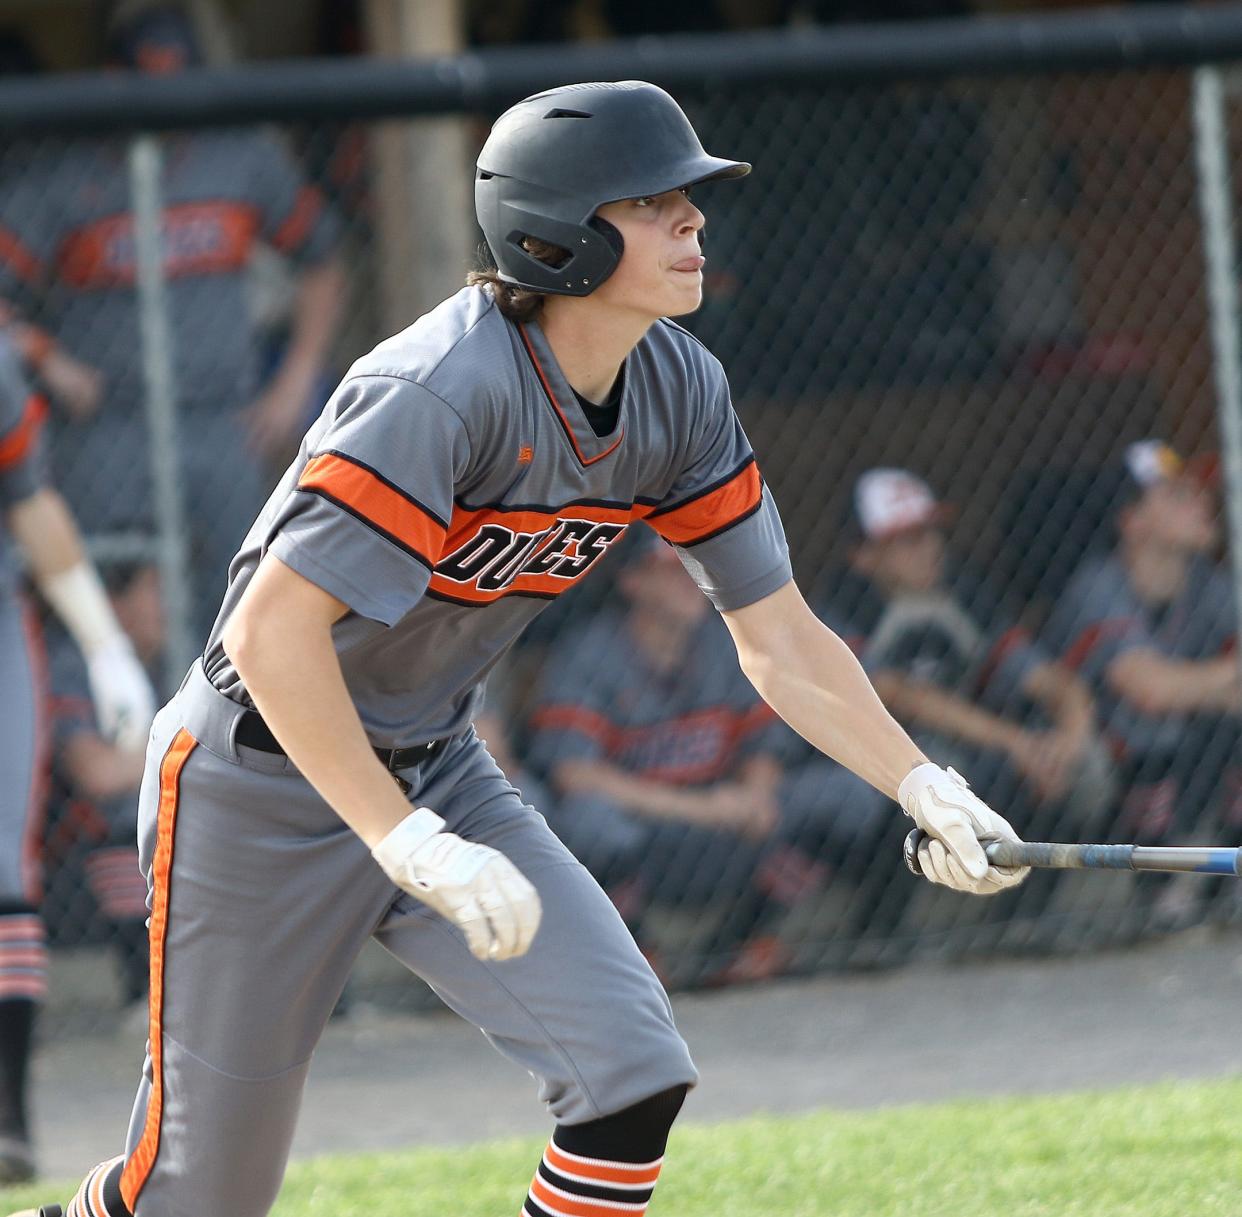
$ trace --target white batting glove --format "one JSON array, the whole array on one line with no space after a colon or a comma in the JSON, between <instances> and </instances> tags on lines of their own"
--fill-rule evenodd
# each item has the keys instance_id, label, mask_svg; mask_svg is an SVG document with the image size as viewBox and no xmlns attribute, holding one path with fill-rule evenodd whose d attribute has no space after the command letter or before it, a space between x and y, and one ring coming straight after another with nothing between
<instances>
[{"instance_id":1,"label":"white batting glove","mask_svg":"<svg viewBox=\"0 0 1242 1217\"><path fill-rule=\"evenodd\" d=\"M960 774L929 762L915 767L900 784L897 797L902 808L929 837L919 845L918 858L923 874L932 881L960 891L989 896L1024 881L1030 868L999 867L989 864L981 845L997 840L1020 840L1010 824L975 795Z\"/></svg>"},{"instance_id":2,"label":"white batting glove","mask_svg":"<svg viewBox=\"0 0 1242 1217\"><path fill-rule=\"evenodd\" d=\"M536 889L502 853L443 831L445 820L427 808L418 808L387 834L372 850L373 857L395 884L429 906L461 929L473 954L481 960L501 961L526 954L541 921L541 903Z\"/></svg>"},{"instance_id":3,"label":"white batting glove","mask_svg":"<svg viewBox=\"0 0 1242 1217\"><path fill-rule=\"evenodd\" d=\"M119 747L131 750L144 750L155 711L153 692L147 675L127 639L119 637L94 650L86 659L89 684L101 734Z\"/></svg>"}]
</instances>

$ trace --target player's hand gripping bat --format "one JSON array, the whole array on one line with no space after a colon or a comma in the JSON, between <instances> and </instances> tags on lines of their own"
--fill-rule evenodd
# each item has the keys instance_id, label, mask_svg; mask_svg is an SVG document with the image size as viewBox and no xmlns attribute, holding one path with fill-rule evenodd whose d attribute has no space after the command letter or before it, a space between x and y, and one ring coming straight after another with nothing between
<instances>
[{"instance_id":1,"label":"player's hand gripping bat","mask_svg":"<svg viewBox=\"0 0 1242 1217\"><path fill-rule=\"evenodd\" d=\"M1199 873L1242 876L1242 849L1230 847L1174 847L1119 844L1069 844L1061 843L994 841L983 847L988 860L997 866L1065 869L1094 869ZM922 875L917 848L928 836L921 829L914 829L906 837L903 853L908 870L917 875Z\"/></svg>"}]
</instances>

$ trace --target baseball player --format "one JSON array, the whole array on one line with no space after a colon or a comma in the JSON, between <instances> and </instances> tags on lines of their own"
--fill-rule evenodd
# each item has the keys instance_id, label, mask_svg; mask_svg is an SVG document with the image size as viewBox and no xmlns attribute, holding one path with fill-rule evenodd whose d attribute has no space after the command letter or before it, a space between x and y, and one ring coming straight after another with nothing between
<instances>
[{"instance_id":1,"label":"baseball player","mask_svg":"<svg viewBox=\"0 0 1242 1217\"><path fill-rule=\"evenodd\" d=\"M707 155L678 104L655 85L627 82L565 86L525 99L498 119L477 163L476 212L497 266L353 365L243 542L207 650L154 724L139 808L139 848L151 889L150 1045L124 1153L89 1172L69 1212L147 1217L257 1217L268 1212L280 1186L310 1055L354 959L373 936L533 1077L556 1126L523 1205L527 1217L642 1215L657 1181L669 1129L697 1075L664 993L602 889L504 778L470 727L486 673L541 607L581 580L630 526L644 522L672 545L728 623L744 669L777 713L901 804L931 835L923 863L934 880L978 894L1019 883L1025 873L990 867L978 842L1013 833L957 776L930 764L883 708L847 647L814 619L794 587L780 521L731 406L720 363L672 320L701 302L703 216L686 192L699 182L744 176L750 165Z\"/></svg>"},{"instance_id":2,"label":"baseball player","mask_svg":"<svg viewBox=\"0 0 1242 1217\"><path fill-rule=\"evenodd\" d=\"M1151 438L1128 445L1124 453L1115 505L1117 544L1111 552L1084 560L1051 614L1046 633L1050 644L1096 690L1106 733L1120 761L1124 785L1117 828L1121 838L1148 843L1174 843L1188 839L1213 811L1224 821L1215 828L1236 835L1241 828L1236 757L1242 714L1242 691L1234 649L1236 618L1229 578L1208 558L1218 533L1210 492L1167 444ZM1203 885L1183 889L1163 876L1139 876L1144 901L1166 891L1174 903L1155 914L1175 924L1192 910L1176 907L1179 890L1204 895Z\"/></svg>"},{"instance_id":3,"label":"baseball player","mask_svg":"<svg viewBox=\"0 0 1242 1217\"><path fill-rule=\"evenodd\" d=\"M328 355L344 295L337 219L318 191L305 183L285 145L265 131L226 129L180 134L167 139L161 183L164 259L178 404L179 462L191 534L199 636L210 627L218 580L271 485L262 459L277 450L286 460ZM132 198L124 142L80 139L35 155L0 189L0 292L30 317L44 309L54 322L58 348L95 373L96 403L56 430L51 450L57 479L79 519L90 519L96 531L151 531L155 521L147 432ZM139 12L111 28L112 58L130 70L171 73L203 61L193 25L176 4ZM286 356L265 387L260 387L260 345L249 297L253 259L260 243L286 256L299 272L292 333Z\"/></svg>"},{"instance_id":4,"label":"baseball player","mask_svg":"<svg viewBox=\"0 0 1242 1217\"><path fill-rule=\"evenodd\" d=\"M100 721L109 736L136 750L144 745L154 703L145 675L116 619L94 569L84 558L78 532L62 500L44 481L40 435L46 406L28 389L17 352L0 329L0 506L4 527L0 534L0 745L0 1183L31 1178L35 1167L29 1132L26 1091L36 1007L46 992L46 958L43 926L39 916L38 844L46 757L42 648L31 616L19 592L18 577L23 559L39 589L81 648Z\"/></svg>"}]
</instances>

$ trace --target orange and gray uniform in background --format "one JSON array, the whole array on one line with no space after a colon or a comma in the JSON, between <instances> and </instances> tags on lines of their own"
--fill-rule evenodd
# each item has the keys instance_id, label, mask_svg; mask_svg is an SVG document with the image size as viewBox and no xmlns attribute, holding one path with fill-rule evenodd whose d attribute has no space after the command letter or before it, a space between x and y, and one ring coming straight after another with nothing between
<instances>
[{"instance_id":1,"label":"orange and gray uniform in background","mask_svg":"<svg viewBox=\"0 0 1242 1217\"><path fill-rule=\"evenodd\" d=\"M701 791L738 778L746 760L763 755L777 762L787 746L784 727L742 673L726 628L714 613L693 631L674 671L657 671L627 635L624 610L587 622L549 650L532 720L531 762L547 775L567 761L601 761L641 780ZM775 852L779 834L757 839L738 830L641 816L601 792L581 791L562 800L552 821L557 833L608 890L629 880L642 884L644 899L699 908L723 896L739 897L759 876L764 860Z\"/></svg>"},{"instance_id":2,"label":"orange and gray uniform in background","mask_svg":"<svg viewBox=\"0 0 1242 1217\"><path fill-rule=\"evenodd\" d=\"M484 290L468 287L354 364L243 542L207 653L155 721L139 808L139 858L151 885L151 1045L132 1121L120 1191L139 1217L262 1217L279 1189L311 1053L360 949L373 936L539 1082L539 1095L559 1124L576 1124L606 1116L697 1076L661 988L602 890L500 772L471 728L485 676L530 619L584 576L633 523L645 522L670 541L718 609L741 608L777 590L792 577L781 523L735 416L719 362L675 323L657 322L626 360L618 423L612 434L595 435L537 327L506 321ZM220 632L265 554L279 560L350 607L332 631L345 681L372 745L388 749L447 739L433 759L399 770L412 804L434 807L451 831L501 850L537 887L544 907L542 925L528 954L493 965L472 957L459 930L395 886L284 755L258 747L250 696L220 645Z\"/></svg>"},{"instance_id":3,"label":"orange and gray uniform in background","mask_svg":"<svg viewBox=\"0 0 1242 1217\"><path fill-rule=\"evenodd\" d=\"M0 720L4 724L0 734L0 1002L16 998L37 999L44 996L46 967L43 927L36 910L39 893L38 855L46 752L46 727L43 652L31 611L19 589L21 564L16 549L0 523ZM45 478L41 438L45 407L24 379L16 351L0 329L0 513L4 513L42 488Z\"/></svg>"},{"instance_id":4,"label":"orange and gray uniform in background","mask_svg":"<svg viewBox=\"0 0 1242 1217\"><path fill-rule=\"evenodd\" d=\"M1146 604L1135 591L1120 555L1111 554L1084 561L1058 600L1044 634L1065 665L1080 674L1097 696L1101 726L1122 768L1124 787L1118 829L1121 836L1143 842L1160 841L1193 832L1213 812L1221 818L1209 831L1226 831L1231 841L1242 839L1242 772L1235 760L1242 731L1237 715L1183 712L1151 713L1119 696L1108 679L1109 667L1124 653L1144 649L1172 659L1195 661L1211 659L1234 649L1237 622L1228 574L1202 556L1190 561L1184 585L1172 599L1161 605Z\"/></svg>"},{"instance_id":5,"label":"orange and gray uniform in background","mask_svg":"<svg viewBox=\"0 0 1242 1217\"><path fill-rule=\"evenodd\" d=\"M216 580L257 511L266 488L258 459L250 452L240 413L254 398L260 385L260 343L250 296L250 267L257 243L266 243L302 266L321 262L333 252L340 226L316 189L305 184L288 150L277 137L253 130L219 130L166 138L162 178L164 267L180 433L181 465L193 534L205 569ZM126 144L118 140L82 140L50 147L0 187L0 293L51 331L66 351L103 374L103 401L94 419L57 427L52 451L56 481L78 516L96 530L150 529L155 525L147 431L134 220Z\"/></svg>"}]
</instances>

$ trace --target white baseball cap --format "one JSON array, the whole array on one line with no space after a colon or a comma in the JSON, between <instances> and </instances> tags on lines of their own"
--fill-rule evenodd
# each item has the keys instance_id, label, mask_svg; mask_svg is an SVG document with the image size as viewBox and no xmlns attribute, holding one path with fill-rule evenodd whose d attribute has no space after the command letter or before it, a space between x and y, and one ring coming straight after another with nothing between
<instances>
[{"instance_id":1,"label":"white baseball cap","mask_svg":"<svg viewBox=\"0 0 1242 1217\"><path fill-rule=\"evenodd\" d=\"M952 511L949 506L938 501L927 483L908 471L894 468L876 468L863 473L856 483L854 497L855 511L864 536L873 540L883 540L911 529L941 524L951 517Z\"/></svg>"},{"instance_id":2,"label":"white baseball cap","mask_svg":"<svg viewBox=\"0 0 1242 1217\"><path fill-rule=\"evenodd\" d=\"M1179 478L1185 470L1184 462L1175 450L1161 440L1148 439L1132 443L1126 447L1124 454L1125 465L1128 473L1144 490L1160 482Z\"/></svg>"}]
</instances>

